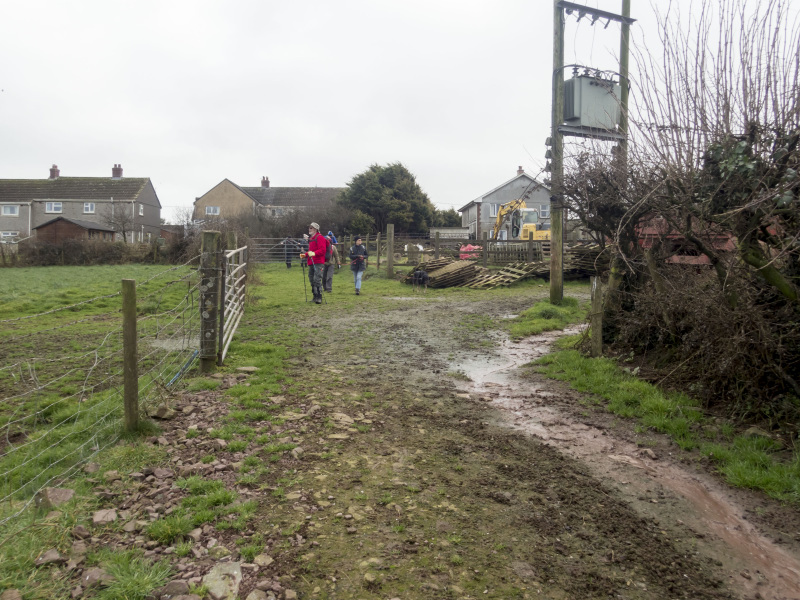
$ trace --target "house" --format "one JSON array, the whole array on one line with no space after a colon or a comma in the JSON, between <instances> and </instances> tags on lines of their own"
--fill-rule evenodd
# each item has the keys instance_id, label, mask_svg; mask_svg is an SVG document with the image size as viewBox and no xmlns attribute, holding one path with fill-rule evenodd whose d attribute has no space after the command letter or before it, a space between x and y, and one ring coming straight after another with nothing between
<instances>
[{"instance_id":1,"label":"house","mask_svg":"<svg viewBox=\"0 0 800 600\"><path fill-rule=\"evenodd\" d=\"M57 217L33 228L37 240L57 244L67 240L76 239L97 239L112 242L116 234L112 228L95 223L62 217Z\"/></svg>"},{"instance_id":2,"label":"house","mask_svg":"<svg viewBox=\"0 0 800 600\"><path fill-rule=\"evenodd\" d=\"M234 217L243 214L262 214L273 217L278 217L296 210L321 208L329 206L333 200L344 188L324 187L271 187L268 177L262 177L261 187L241 187L226 178L203 195L194 201L193 221L198 221L206 219Z\"/></svg>"},{"instance_id":3,"label":"house","mask_svg":"<svg viewBox=\"0 0 800 600\"><path fill-rule=\"evenodd\" d=\"M160 235L161 205L150 178L124 178L122 165L114 164L110 177L61 177L57 166L53 165L48 179L0 179L0 240L24 239L35 235L39 227L61 217L72 223L78 222L98 225L92 231L114 231L116 238L131 242L148 242ZM62 231L66 226L66 222L55 226Z\"/></svg>"},{"instance_id":4,"label":"house","mask_svg":"<svg viewBox=\"0 0 800 600\"><path fill-rule=\"evenodd\" d=\"M549 223L550 213L550 190L525 172L521 166L517 170L516 176L468 203L458 210L462 217L462 227L468 228L470 237L478 240L482 238L483 233L487 231L491 235L499 208L503 204L520 198L526 195L526 204L528 208L536 208L539 212L539 220L544 223Z\"/></svg>"}]
</instances>

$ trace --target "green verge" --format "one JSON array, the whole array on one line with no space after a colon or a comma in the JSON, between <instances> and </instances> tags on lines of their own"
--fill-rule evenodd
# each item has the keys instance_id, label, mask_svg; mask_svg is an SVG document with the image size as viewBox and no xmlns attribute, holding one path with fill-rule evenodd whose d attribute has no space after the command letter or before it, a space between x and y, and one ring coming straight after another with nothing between
<instances>
[{"instance_id":1,"label":"green verge","mask_svg":"<svg viewBox=\"0 0 800 600\"><path fill-rule=\"evenodd\" d=\"M583 321L586 316L586 310L585 303L580 303L576 298L565 297L560 305L551 304L548 300L539 301L529 309L525 311L511 323L510 334L512 338L519 339L530 335L534 335L549 331L561 330L569 325Z\"/></svg>"},{"instance_id":2,"label":"green verge","mask_svg":"<svg viewBox=\"0 0 800 600\"><path fill-rule=\"evenodd\" d=\"M543 357L533 363L538 371L551 378L568 382L573 389L600 397L609 411L622 417L636 419L646 428L669 435L684 451L696 450L713 461L727 482L731 485L759 490L778 500L800 505L800 454L794 452L791 461L781 460L776 454L783 449L779 443L767 437L757 436L733 436L729 425L724 423L719 431L704 418L700 404L685 394L665 391L636 377L619 366L616 361L608 358L589 358L569 347L574 345L575 337L559 340L560 350ZM724 439L713 443L701 440L701 437L719 437Z\"/></svg>"}]
</instances>

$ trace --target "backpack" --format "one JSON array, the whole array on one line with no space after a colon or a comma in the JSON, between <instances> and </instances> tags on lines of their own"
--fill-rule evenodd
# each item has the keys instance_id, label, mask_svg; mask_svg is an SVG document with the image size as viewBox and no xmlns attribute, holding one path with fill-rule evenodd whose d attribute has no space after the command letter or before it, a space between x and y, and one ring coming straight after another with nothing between
<instances>
[{"instance_id":1,"label":"backpack","mask_svg":"<svg viewBox=\"0 0 800 600\"><path fill-rule=\"evenodd\" d=\"M326 241L325 262L329 262L331 258L331 252L332 242L325 237L322 238Z\"/></svg>"}]
</instances>

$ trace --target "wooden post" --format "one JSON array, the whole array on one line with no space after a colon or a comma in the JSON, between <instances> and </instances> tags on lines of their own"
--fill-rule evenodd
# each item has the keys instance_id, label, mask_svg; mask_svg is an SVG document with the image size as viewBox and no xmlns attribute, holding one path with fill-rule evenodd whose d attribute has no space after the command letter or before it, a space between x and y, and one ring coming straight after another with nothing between
<instances>
[{"instance_id":1,"label":"wooden post","mask_svg":"<svg viewBox=\"0 0 800 600\"><path fill-rule=\"evenodd\" d=\"M393 256L394 250L394 224L387 224L387 266L386 264L387 273L386 271L387 278L392 278L394 274L393 275L394 260Z\"/></svg>"},{"instance_id":2,"label":"wooden post","mask_svg":"<svg viewBox=\"0 0 800 600\"><path fill-rule=\"evenodd\" d=\"M436 230L435 235L435 243L434 247L435 251L434 253L434 257L437 261L440 257L440 232Z\"/></svg>"},{"instance_id":3,"label":"wooden post","mask_svg":"<svg viewBox=\"0 0 800 600\"><path fill-rule=\"evenodd\" d=\"M533 235L533 231L529 230L528 232L527 249L527 262L529 263L534 262L534 248Z\"/></svg>"},{"instance_id":4,"label":"wooden post","mask_svg":"<svg viewBox=\"0 0 800 600\"><path fill-rule=\"evenodd\" d=\"M377 258L376 265L376 270L380 270L381 252L381 234L379 231L376 236L376 254Z\"/></svg>"},{"instance_id":5,"label":"wooden post","mask_svg":"<svg viewBox=\"0 0 800 600\"><path fill-rule=\"evenodd\" d=\"M591 353L593 357L601 357L603 352L602 329L602 313L603 309L602 304L602 284L599 276L595 276L591 278Z\"/></svg>"},{"instance_id":6,"label":"wooden post","mask_svg":"<svg viewBox=\"0 0 800 600\"><path fill-rule=\"evenodd\" d=\"M204 373L212 372L217 361L219 328L217 319L219 303L221 262L219 249L221 233L217 231L204 231L202 235L201 262L200 309L201 313L200 328L200 371Z\"/></svg>"},{"instance_id":7,"label":"wooden post","mask_svg":"<svg viewBox=\"0 0 800 600\"><path fill-rule=\"evenodd\" d=\"M139 413L138 404L138 366L137 337L136 302L136 287L135 280L125 278L122 282L123 314L123 359L124 365L123 369L124 381L124 426L127 431L135 430L138 426Z\"/></svg>"},{"instance_id":8,"label":"wooden post","mask_svg":"<svg viewBox=\"0 0 800 600\"><path fill-rule=\"evenodd\" d=\"M486 268L488 267L488 247L489 243L488 236L488 231L485 231L482 233L483 237L483 250L482 254L483 258L483 267Z\"/></svg>"},{"instance_id":9,"label":"wooden post","mask_svg":"<svg viewBox=\"0 0 800 600\"><path fill-rule=\"evenodd\" d=\"M563 187L563 134L558 130L563 122L564 100L564 32L563 9L558 0L554 0L552 92L551 123L552 152L551 173L551 215L550 302L559 306L563 299Z\"/></svg>"}]
</instances>

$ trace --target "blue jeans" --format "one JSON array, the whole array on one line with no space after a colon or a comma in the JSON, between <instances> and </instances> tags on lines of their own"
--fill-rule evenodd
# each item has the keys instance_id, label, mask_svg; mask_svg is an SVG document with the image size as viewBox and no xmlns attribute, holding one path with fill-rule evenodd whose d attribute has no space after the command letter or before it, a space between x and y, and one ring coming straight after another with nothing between
<instances>
[{"instance_id":1,"label":"blue jeans","mask_svg":"<svg viewBox=\"0 0 800 600\"><path fill-rule=\"evenodd\" d=\"M354 271L354 275L355 289L359 291L361 287L361 283L364 271L362 270L356 270L358 271Z\"/></svg>"}]
</instances>

